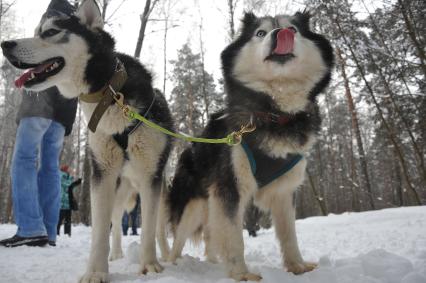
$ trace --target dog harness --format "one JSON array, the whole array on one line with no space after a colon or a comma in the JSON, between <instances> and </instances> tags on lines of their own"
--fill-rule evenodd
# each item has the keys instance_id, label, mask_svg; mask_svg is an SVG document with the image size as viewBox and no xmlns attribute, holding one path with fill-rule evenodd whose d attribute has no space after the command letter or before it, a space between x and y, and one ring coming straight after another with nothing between
<instances>
[{"instance_id":1,"label":"dog harness","mask_svg":"<svg viewBox=\"0 0 426 283\"><path fill-rule=\"evenodd\" d=\"M115 103L114 98L124 85L127 79L127 73L125 68L122 62L117 58L116 61L116 66L114 74L110 81L100 90L96 92L87 94L81 94L79 99L87 103L98 103L89 121L88 126L91 131L95 132L98 124L103 115L110 105Z\"/></svg>"},{"instance_id":2,"label":"dog harness","mask_svg":"<svg viewBox=\"0 0 426 283\"><path fill-rule=\"evenodd\" d=\"M259 149L255 147L251 147L247 142L243 141L241 144L249 160L252 173L256 180L258 185L259 189L261 189L273 181L277 179L288 172L292 169L303 159L303 155L299 154L287 154L286 158L273 158L267 155Z\"/></svg>"},{"instance_id":3,"label":"dog harness","mask_svg":"<svg viewBox=\"0 0 426 283\"><path fill-rule=\"evenodd\" d=\"M107 109L109 107L116 102L114 97L123 86L128 78L126 70L122 62L116 57L116 66L114 74L108 84L99 91L92 93L79 95L81 100L87 103L98 103L89 121L88 126L91 131L95 133L98 123ZM127 158L128 137L141 125L142 121L132 121L134 122L121 133L114 134L113 137L116 142L122 148L125 153L125 157ZM139 113L145 117L148 115L155 101L156 96L156 92L154 89L154 96L150 105L144 113ZM122 99L121 95L120 99Z\"/></svg>"},{"instance_id":4,"label":"dog harness","mask_svg":"<svg viewBox=\"0 0 426 283\"><path fill-rule=\"evenodd\" d=\"M114 140L116 141L118 145L122 148L125 153L125 158L128 159L127 152L126 152L128 145L128 141L129 135L131 135L143 122L138 120L134 120L131 125L126 128L122 133L118 133L113 135ZM152 101L150 105L144 113L139 114L144 116L142 117L147 117L156 99L156 90L154 90L154 96Z\"/></svg>"}]
</instances>

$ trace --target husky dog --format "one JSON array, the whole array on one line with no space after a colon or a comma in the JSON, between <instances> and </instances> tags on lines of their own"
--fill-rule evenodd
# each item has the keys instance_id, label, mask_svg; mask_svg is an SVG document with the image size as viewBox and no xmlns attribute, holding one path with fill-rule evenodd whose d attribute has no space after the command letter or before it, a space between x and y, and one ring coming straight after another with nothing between
<instances>
[{"instance_id":1,"label":"husky dog","mask_svg":"<svg viewBox=\"0 0 426 283\"><path fill-rule=\"evenodd\" d=\"M249 272L244 259L243 229L243 216L247 202L253 197L257 206L266 211L271 211L277 237L281 246L284 266L291 272L298 274L312 270L316 265L304 261L299 250L295 230L294 192L304 179L306 163L305 154L312 146L319 130L321 121L316 98L330 82L333 60L333 52L329 42L322 36L311 31L309 25L310 15L306 12L299 12L292 16L258 17L251 13L245 14L240 34L222 53L221 58L227 96L227 105L225 110L212 116L202 135L208 138L221 138L247 124L256 130L243 136L243 144L237 146L194 144L182 153L170 191L166 197L166 209L175 239L168 258L173 262L179 257L186 240L202 230L206 241L207 258L214 261L216 253L224 261L230 277L236 280L261 280L260 276Z\"/></svg>"},{"instance_id":2,"label":"husky dog","mask_svg":"<svg viewBox=\"0 0 426 283\"><path fill-rule=\"evenodd\" d=\"M143 234L141 248L140 273L159 272L163 269L156 258L155 236L157 215L163 170L168 158L171 147L171 140L163 134L144 125L130 121L125 117L115 101L108 98L113 92L112 82L122 86L116 89L122 93L121 100L132 109L163 127L171 129L173 124L165 98L152 87L152 76L138 61L126 55L115 52L113 38L103 30L103 21L99 8L94 0L84 0L76 12L68 15L52 10L45 14L35 32L35 37L2 42L3 55L16 67L22 69L31 68L16 81L16 85L34 91L40 91L55 85L66 98L75 98L86 94L86 99L80 103L86 118L90 118L97 107L101 104L85 102L100 94L102 99L107 97L106 109L98 123L96 131L89 133L89 141L92 170L91 185L92 240L89 264L81 282L108 282L108 260L110 225L114 205L115 217L121 219L122 212L134 192L139 193L143 201L142 212L144 219L142 226ZM112 258L120 257L121 247L113 249ZM127 73L127 79L116 79L118 72L123 73L124 68ZM64 2L69 5L66 0L52 0L51 6ZM116 219L115 223L121 222Z\"/></svg>"}]
</instances>

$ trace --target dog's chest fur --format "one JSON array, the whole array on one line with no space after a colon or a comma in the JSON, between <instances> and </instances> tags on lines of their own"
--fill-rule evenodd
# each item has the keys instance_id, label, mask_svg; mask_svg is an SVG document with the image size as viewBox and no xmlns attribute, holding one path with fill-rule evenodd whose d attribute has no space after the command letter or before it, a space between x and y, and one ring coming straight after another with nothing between
<instances>
[{"instance_id":1,"label":"dog's chest fur","mask_svg":"<svg viewBox=\"0 0 426 283\"><path fill-rule=\"evenodd\" d=\"M129 119L125 118L121 110L118 106L114 104L109 107L108 108L103 115L96 130L108 135L112 135L123 132L130 124ZM89 121L97 105L96 103L91 103L81 102L81 106L87 122Z\"/></svg>"}]
</instances>

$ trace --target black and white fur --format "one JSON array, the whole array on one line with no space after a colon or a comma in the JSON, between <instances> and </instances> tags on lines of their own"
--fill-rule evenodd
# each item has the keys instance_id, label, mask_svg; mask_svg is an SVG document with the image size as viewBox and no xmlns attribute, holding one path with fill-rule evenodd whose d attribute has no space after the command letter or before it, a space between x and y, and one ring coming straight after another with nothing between
<instances>
[{"instance_id":1,"label":"black and white fur","mask_svg":"<svg viewBox=\"0 0 426 283\"><path fill-rule=\"evenodd\" d=\"M330 81L333 58L332 48L324 37L311 31L309 27L309 13L298 13L292 16L258 17L249 12L245 15L239 36L222 53L222 64L227 96L227 106L225 110L212 116L202 135L209 138L221 138L253 120L257 128L254 132L243 137L271 157L284 157L290 153L306 153L312 146L319 130L321 121L316 99L318 94L323 91ZM166 198L166 209L175 239L171 250L168 255L168 247L161 247L170 261L175 262L180 255L186 239L204 230L207 258L215 262L218 254L226 265L230 277L236 280L261 280L260 276L249 272L245 263L242 231L244 210L248 201L253 197L257 206L272 213L273 221L283 256L283 263L287 270L297 274L312 270L316 266L303 260L299 250L295 230L295 221L294 192L304 179L306 160L302 159L292 170L260 189L253 176L247 156L241 146L194 144L181 155L171 189ZM290 28L297 30L294 36L294 50L289 57L271 56L274 42L273 34L279 29ZM253 112L261 112L279 114L291 114L291 120L284 126L265 121L253 119Z\"/></svg>"},{"instance_id":2,"label":"black and white fur","mask_svg":"<svg viewBox=\"0 0 426 283\"><path fill-rule=\"evenodd\" d=\"M139 62L129 56L115 52L113 38L103 30L103 21L98 7L94 0L85 0L80 5L76 13L71 16L44 17L37 28L34 37L5 42L2 45L4 54L15 67L22 68L36 67L47 62L56 62L42 74L37 74L34 79L26 82L24 86L27 90L39 91L55 85L66 98L75 98L82 94L96 92L106 85L114 74L117 57L124 65L128 74L128 79L120 91L124 96L124 102L140 113L144 113L150 106L155 96L155 101L148 115L149 119L165 128L172 129L172 119L165 98L152 88L152 76ZM112 220L116 231L120 226L122 213L134 192L139 193L143 202L142 211L144 218L142 224L140 273L159 272L163 269L156 258L155 236L157 215L163 170L168 158L171 147L171 140L163 134L142 124L128 138L128 146L125 150L113 139L113 135L123 131L132 124L125 118L117 105L111 105L102 118L95 133L89 132L89 142L92 165L91 196L92 226L92 240L90 257L86 272L80 282L108 282L108 261L110 226ZM91 117L96 104L81 102L81 106L87 119ZM121 257L121 243L114 241L110 259ZM119 240L120 233L114 238Z\"/></svg>"}]
</instances>

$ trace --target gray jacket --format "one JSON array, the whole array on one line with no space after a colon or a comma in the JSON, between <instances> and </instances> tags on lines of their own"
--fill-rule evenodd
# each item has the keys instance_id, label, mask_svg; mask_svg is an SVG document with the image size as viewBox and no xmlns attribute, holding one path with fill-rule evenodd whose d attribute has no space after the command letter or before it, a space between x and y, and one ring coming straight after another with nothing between
<instances>
[{"instance_id":1,"label":"gray jacket","mask_svg":"<svg viewBox=\"0 0 426 283\"><path fill-rule=\"evenodd\" d=\"M55 86L44 91L36 93L37 92L29 92L25 91L22 93L23 97L18 112L16 120L18 124L21 119L25 117L40 117L50 119L60 123L65 127L65 135L67 136L71 133L73 124L75 120L78 100L77 98L73 99L66 99L61 95Z\"/></svg>"}]
</instances>

